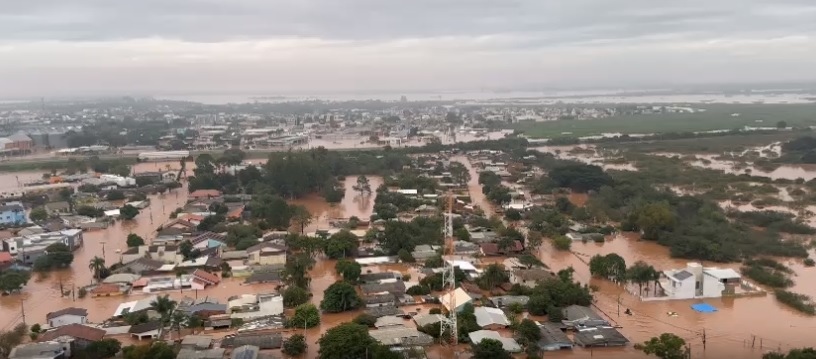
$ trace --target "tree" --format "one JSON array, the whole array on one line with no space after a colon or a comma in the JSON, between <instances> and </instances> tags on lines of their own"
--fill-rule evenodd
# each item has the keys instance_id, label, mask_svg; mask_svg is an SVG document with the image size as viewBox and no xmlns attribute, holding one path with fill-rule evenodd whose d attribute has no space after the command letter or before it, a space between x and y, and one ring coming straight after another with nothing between
<instances>
[{"instance_id":1,"label":"tree","mask_svg":"<svg viewBox=\"0 0 816 359\"><path fill-rule=\"evenodd\" d=\"M159 296L149 304L157 313L159 313L162 319L162 323L166 323L169 316L173 311L176 307L176 302L171 299L170 299L169 295Z\"/></svg>"},{"instance_id":2,"label":"tree","mask_svg":"<svg viewBox=\"0 0 816 359\"><path fill-rule=\"evenodd\" d=\"M404 263L411 263L415 262L415 259L409 251L403 248L399 250L398 255L399 260Z\"/></svg>"},{"instance_id":3,"label":"tree","mask_svg":"<svg viewBox=\"0 0 816 359\"><path fill-rule=\"evenodd\" d=\"M324 292L324 298L320 304L321 309L327 312L334 313L341 312L357 308L362 304L362 300L358 295L355 289L351 284L344 282L336 282L327 288Z\"/></svg>"},{"instance_id":4,"label":"tree","mask_svg":"<svg viewBox=\"0 0 816 359\"><path fill-rule=\"evenodd\" d=\"M24 323L20 323L15 326L11 331L0 332L0 357L4 358L8 358L12 349L23 342L24 339L28 332L28 328Z\"/></svg>"},{"instance_id":5,"label":"tree","mask_svg":"<svg viewBox=\"0 0 816 359\"><path fill-rule=\"evenodd\" d=\"M283 301L285 307L290 308L298 306L307 302L311 296L310 292L302 288L295 286L288 286L283 293Z\"/></svg>"},{"instance_id":6,"label":"tree","mask_svg":"<svg viewBox=\"0 0 816 359\"><path fill-rule=\"evenodd\" d=\"M764 353L762 359L816 359L816 349L808 347L810 348L795 349L791 349L787 354L775 352Z\"/></svg>"},{"instance_id":7,"label":"tree","mask_svg":"<svg viewBox=\"0 0 816 359\"><path fill-rule=\"evenodd\" d=\"M106 196L106 200L111 201L115 201L124 200L127 198L121 190L111 190Z\"/></svg>"},{"instance_id":8,"label":"tree","mask_svg":"<svg viewBox=\"0 0 816 359\"><path fill-rule=\"evenodd\" d=\"M541 332L537 324L533 321L529 319L525 318L518 325L516 331L518 337L522 339L523 343L526 345L537 345L535 344L541 337Z\"/></svg>"},{"instance_id":9,"label":"tree","mask_svg":"<svg viewBox=\"0 0 816 359\"><path fill-rule=\"evenodd\" d=\"M531 230L531 231L528 232L527 237L527 246L534 249L537 249L542 245L543 241L543 236L541 232Z\"/></svg>"},{"instance_id":10,"label":"tree","mask_svg":"<svg viewBox=\"0 0 816 359\"><path fill-rule=\"evenodd\" d=\"M551 322L557 323L561 323L565 318L563 311L561 308L554 306L550 306L547 308L548 320Z\"/></svg>"},{"instance_id":11,"label":"tree","mask_svg":"<svg viewBox=\"0 0 816 359\"><path fill-rule=\"evenodd\" d=\"M571 249L571 245L572 241L568 238L566 236L558 235L553 238L553 245L555 249L564 251L568 251Z\"/></svg>"},{"instance_id":12,"label":"tree","mask_svg":"<svg viewBox=\"0 0 816 359\"><path fill-rule=\"evenodd\" d=\"M643 231L643 239L658 239L658 232L666 230L671 230L674 225L675 221L674 215L668 203L664 202L657 203L651 203L641 208L638 212L636 222L637 226Z\"/></svg>"},{"instance_id":13,"label":"tree","mask_svg":"<svg viewBox=\"0 0 816 359\"><path fill-rule=\"evenodd\" d=\"M538 258L533 255L529 253L526 253L518 257L519 263L526 266L529 270L530 269L535 266L539 266L544 267L544 265Z\"/></svg>"},{"instance_id":14,"label":"tree","mask_svg":"<svg viewBox=\"0 0 816 359\"><path fill-rule=\"evenodd\" d=\"M127 204L120 209L120 218L124 219L125 220L131 220L135 218L140 212L139 209L131 205Z\"/></svg>"},{"instance_id":15,"label":"tree","mask_svg":"<svg viewBox=\"0 0 816 359\"><path fill-rule=\"evenodd\" d=\"M626 272L626 277L628 281L638 284L641 295L643 291L643 284L653 281L655 277L655 273L659 273L655 268L642 261L637 261L634 265L628 268Z\"/></svg>"},{"instance_id":16,"label":"tree","mask_svg":"<svg viewBox=\"0 0 816 359\"><path fill-rule=\"evenodd\" d=\"M657 337L653 337L642 344L636 344L635 348L649 355L654 355L662 359L684 359L689 356L685 347L686 341L673 333L664 333Z\"/></svg>"},{"instance_id":17,"label":"tree","mask_svg":"<svg viewBox=\"0 0 816 359\"><path fill-rule=\"evenodd\" d=\"M359 244L357 236L347 230L343 230L332 235L325 243L324 253L330 258L335 259L348 257L355 253Z\"/></svg>"},{"instance_id":18,"label":"tree","mask_svg":"<svg viewBox=\"0 0 816 359\"><path fill-rule=\"evenodd\" d=\"M456 161L450 163L448 169L451 175L451 179L452 179L454 183L460 186L465 186L471 179L470 171L466 167L465 165L460 162L454 162Z\"/></svg>"},{"instance_id":19,"label":"tree","mask_svg":"<svg viewBox=\"0 0 816 359\"><path fill-rule=\"evenodd\" d=\"M377 320L377 317L367 314L363 313L354 318L353 321L354 323L367 326L368 327L374 327Z\"/></svg>"},{"instance_id":20,"label":"tree","mask_svg":"<svg viewBox=\"0 0 816 359\"><path fill-rule=\"evenodd\" d=\"M145 244L145 242L143 238L138 235L134 233L131 233L127 235L126 243L129 248L141 246Z\"/></svg>"},{"instance_id":21,"label":"tree","mask_svg":"<svg viewBox=\"0 0 816 359\"><path fill-rule=\"evenodd\" d=\"M320 311L312 304L301 304L295 308L294 315L287 322L287 327L294 328L311 328L320 324Z\"/></svg>"},{"instance_id":22,"label":"tree","mask_svg":"<svg viewBox=\"0 0 816 359\"><path fill-rule=\"evenodd\" d=\"M512 208L505 211L505 218L509 221L518 221L522 219L522 215L520 211Z\"/></svg>"},{"instance_id":23,"label":"tree","mask_svg":"<svg viewBox=\"0 0 816 359\"><path fill-rule=\"evenodd\" d=\"M786 121L778 121L776 125L777 128L780 129L785 129L789 126L788 125Z\"/></svg>"},{"instance_id":24,"label":"tree","mask_svg":"<svg viewBox=\"0 0 816 359\"><path fill-rule=\"evenodd\" d=\"M176 355L173 347L162 341L157 341L149 344L129 346L122 348L123 355L123 359L175 359Z\"/></svg>"},{"instance_id":25,"label":"tree","mask_svg":"<svg viewBox=\"0 0 816 359\"><path fill-rule=\"evenodd\" d=\"M354 190L361 193L360 194L361 196L366 193L369 194L373 191L371 191L371 186L369 180L366 176L362 175L361 175L357 177L357 179L356 183L353 187Z\"/></svg>"},{"instance_id":26,"label":"tree","mask_svg":"<svg viewBox=\"0 0 816 359\"><path fill-rule=\"evenodd\" d=\"M97 341L91 342L88 346L80 350L83 352L77 357L91 359L101 359L114 357L122 348L121 342L116 339L110 338L106 338Z\"/></svg>"},{"instance_id":27,"label":"tree","mask_svg":"<svg viewBox=\"0 0 816 359\"><path fill-rule=\"evenodd\" d=\"M42 221L47 219L48 218L48 214L46 210L41 207L37 207L39 208L32 209L29 215L30 220L36 222Z\"/></svg>"},{"instance_id":28,"label":"tree","mask_svg":"<svg viewBox=\"0 0 816 359\"><path fill-rule=\"evenodd\" d=\"M439 268L443 266L444 265L444 261L441 256L437 255L426 260L424 264L425 269L426 268Z\"/></svg>"},{"instance_id":29,"label":"tree","mask_svg":"<svg viewBox=\"0 0 816 359\"><path fill-rule=\"evenodd\" d=\"M177 334L177 338L181 338L181 329L189 326L190 316L186 313L180 310L174 310L171 315L170 322L170 326L171 330L175 330Z\"/></svg>"},{"instance_id":30,"label":"tree","mask_svg":"<svg viewBox=\"0 0 816 359\"><path fill-rule=\"evenodd\" d=\"M473 355L470 357L473 359L512 359L511 354L505 350L504 350L502 342L494 339L483 339L482 341L474 345L472 351Z\"/></svg>"},{"instance_id":31,"label":"tree","mask_svg":"<svg viewBox=\"0 0 816 359\"><path fill-rule=\"evenodd\" d=\"M290 337L283 342L282 353L287 355L296 357L301 355L306 352L308 346L304 336L300 334L295 334Z\"/></svg>"},{"instance_id":32,"label":"tree","mask_svg":"<svg viewBox=\"0 0 816 359\"><path fill-rule=\"evenodd\" d=\"M55 269L66 268L70 266L73 261L74 256L66 245L62 243L55 243L46 247L46 254L37 258L34 263L33 269L40 272Z\"/></svg>"},{"instance_id":33,"label":"tree","mask_svg":"<svg viewBox=\"0 0 816 359\"><path fill-rule=\"evenodd\" d=\"M359 262L342 259L337 262L335 268L337 273L341 275L345 281L352 283L356 283L360 276L362 272L362 268Z\"/></svg>"},{"instance_id":34,"label":"tree","mask_svg":"<svg viewBox=\"0 0 816 359\"><path fill-rule=\"evenodd\" d=\"M291 211L292 215L292 220L299 229L302 235L305 231L305 227L309 225L312 222L313 218L310 212L303 206L298 205L293 207Z\"/></svg>"},{"instance_id":35,"label":"tree","mask_svg":"<svg viewBox=\"0 0 816 359\"><path fill-rule=\"evenodd\" d=\"M107 269L105 265L105 260L100 257L96 256L90 260L88 267L94 274L94 278L96 278L97 283L100 283L102 275Z\"/></svg>"},{"instance_id":36,"label":"tree","mask_svg":"<svg viewBox=\"0 0 816 359\"><path fill-rule=\"evenodd\" d=\"M192 255L194 248L194 246L191 241L187 240L183 240L179 245L178 249L179 253L183 256L184 260L188 260L192 259Z\"/></svg>"},{"instance_id":37,"label":"tree","mask_svg":"<svg viewBox=\"0 0 816 359\"><path fill-rule=\"evenodd\" d=\"M616 253L612 253L604 256L596 255L591 258L589 264L590 268L590 272L593 276L610 280L617 283L622 283L626 278L626 264L624 259Z\"/></svg>"},{"instance_id":38,"label":"tree","mask_svg":"<svg viewBox=\"0 0 816 359\"><path fill-rule=\"evenodd\" d=\"M406 290L406 294L411 295L427 295L431 293L431 289L429 287L422 285L416 285L412 286Z\"/></svg>"},{"instance_id":39,"label":"tree","mask_svg":"<svg viewBox=\"0 0 816 359\"><path fill-rule=\"evenodd\" d=\"M500 285L509 281L509 277L502 266L494 263L487 266L484 270L482 274L476 281L480 288L488 290L492 290Z\"/></svg>"},{"instance_id":40,"label":"tree","mask_svg":"<svg viewBox=\"0 0 816 359\"><path fill-rule=\"evenodd\" d=\"M392 352L387 348L377 343L368 333L368 327L354 323L343 323L328 330L318 341L320 347L318 359L335 359L366 358L367 354L369 358L386 359L390 359L403 358L400 355Z\"/></svg>"},{"instance_id":41,"label":"tree","mask_svg":"<svg viewBox=\"0 0 816 359\"><path fill-rule=\"evenodd\" d=\"M21 290L23 286L25 286L30 278L30 275L28 271L7 270L0 273L0 293L5 294L15 292Z\"/></svg>"}]
</instances>

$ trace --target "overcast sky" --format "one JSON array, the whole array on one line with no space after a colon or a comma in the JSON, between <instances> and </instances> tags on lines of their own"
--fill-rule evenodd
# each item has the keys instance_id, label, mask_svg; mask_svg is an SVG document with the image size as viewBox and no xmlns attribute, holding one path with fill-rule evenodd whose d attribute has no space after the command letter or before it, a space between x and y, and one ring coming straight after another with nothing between
<instances>
[{"instance_id":1,"label":"overcast sky","mask_svg":"<svg viewBox=\"0 0 816 359\"><path fill-rule=\"evenodd\" d=\"M294 93L507 89L541 87L568 87L653 86L696 83L816 81L816 0L289 0L32 0L28 1L3 1L0 17L0 97L96 94L159 94L193 92Z\"/></svg>"}]
</instances>

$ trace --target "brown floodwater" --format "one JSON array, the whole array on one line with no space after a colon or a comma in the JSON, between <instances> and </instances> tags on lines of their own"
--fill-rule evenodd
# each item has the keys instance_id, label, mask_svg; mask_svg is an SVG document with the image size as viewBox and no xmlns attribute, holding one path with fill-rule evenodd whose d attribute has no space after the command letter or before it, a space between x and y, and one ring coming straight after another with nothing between
<instances>
[{"instance_id":1,"label":"brown floodwater","mask_svg":"<svg viewBox=\"0 0 816 359\"><path fill-rule=\"evenodd\" d=\"M358 175L350 175L345 178L343 182L345 193L342 201L338 204L330 204L322 197L316 194L309 195L299 199L290 200L289 203L303 206L312 214L313 218L312 222L305 228L307 232L330 229L332 219L345 219L355 216L362 220L368 221L373 212L373 208L376 195L376 190L383 182L383 178L379 176L367 176L371 189L371 193L361 193L353 189L357 182Z\"/></svg>"},{"instance_id":2,"label":"brown floodwater","mask_svg":"<svg viewBox=\"0 0 816 359\"><path fill-rule=\"evenodd\" d=\"M462 163L469 171L470 175L470 179L467 185L470 197L473 205L477 206L483 210L487 216L493 215L495 208L493 204L488 200L482 191L482 187L478 182L479 174L477 168L473 166L470 160L465 156L460 155L458 156L452 156L450 160Z\"/></svg>"},{"instance_id":3,"label":"brown floodwater","mask_svg":"<svg viewBox=\"0 0 816 359\"><path fill-rule=\"evenodd\" d=\"M629 265L641 259L659 270L682 268L686 266L686 260L670 258L668 249L653 242L639 241L636 233L625 233L619 237L610 236L603 244L574 242L571 252L556 251L548 244L543 245L539 253L542 260L555 271L572 266L575 270L575 278L583 283L588 283L600 289L595 294L597 308L622 327L621 332L634 342L641 342L662 332L672 332L686 339L692 344L692 357L713 358L725 357L744 358L759 358L764 351L781 348L781 350L816 344L816 335L811 331L816 325L813 318L799 313L777 302L773 295L749 298L717 298L698 300L644 302L610 282L591 278L586 262L594 255L616 253L625 258ZM804 267L800 261L792 261L789 265L796 273L794 279L796 284L791 290L816 297L816 290L812 284L816 278L816 270ZM719 309L717 313L705 314L694 312L689 305L701 302L708 303ZM620 312L630 307L634 316L618 315L618 293L621 301ZM613 350L622 356L638 352L631 347ZM576 350L566 356L588 357L592 354L584 350ZM706 266L716 266L738 269L738 264L722 264L702 262ZM703 353L701 333L704 329L707 337L706 349ZM678 316L669 316L667 312L676 312ZM595 350L594 355L598 355L601 350Z\"/></svg>"}]
</instances>

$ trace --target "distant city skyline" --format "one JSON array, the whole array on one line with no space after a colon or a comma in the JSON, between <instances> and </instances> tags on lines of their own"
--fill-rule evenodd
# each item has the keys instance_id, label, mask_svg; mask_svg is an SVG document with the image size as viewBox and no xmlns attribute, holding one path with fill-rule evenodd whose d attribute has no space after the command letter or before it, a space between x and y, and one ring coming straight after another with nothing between
<instances>
[{"instance_id":1,"label":"distant city skyline","mask_svg":"<svg viewBox=\"0 0 816 359\"><path fill-rule=\"evenodd\" d=\"M466 91L493 90L527 90L551 88L657 88L724 83L816 82L816 3L804 0L688 0L671 4L646 0L585 0L563 1L533 0L427 0L405 1L348 0L309 0L287 1L241 0L222 2L188 0L120 2L42 0L34 2L9 2L0 15L0 98L63 96L187 93L210 92L267 94Z\"/></svg>"}]
</instances>

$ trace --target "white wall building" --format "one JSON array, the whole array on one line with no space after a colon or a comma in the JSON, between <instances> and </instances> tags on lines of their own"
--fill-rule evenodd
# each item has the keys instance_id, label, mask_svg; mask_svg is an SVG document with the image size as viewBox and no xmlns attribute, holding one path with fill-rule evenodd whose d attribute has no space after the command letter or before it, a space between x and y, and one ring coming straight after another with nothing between
<instances>
[{"instance_id":1,"label":"white wall building","mask_svg":"<svg viewBox=\"0 0 816 359\"><path fill-rule=\"evenodd\" d=\"M686 268L677 270L667 270L663 272L660 280L660 284L669 299L715 298L725 296L734 295L736 290L741 284L741 275L732 269L725 269L713 267L704 267L700 264L695 262L689 262Z\"/></svg>"}]
</instances>

